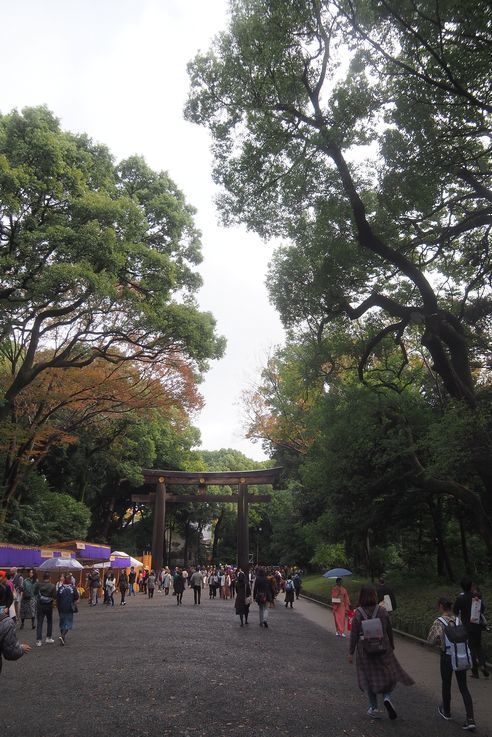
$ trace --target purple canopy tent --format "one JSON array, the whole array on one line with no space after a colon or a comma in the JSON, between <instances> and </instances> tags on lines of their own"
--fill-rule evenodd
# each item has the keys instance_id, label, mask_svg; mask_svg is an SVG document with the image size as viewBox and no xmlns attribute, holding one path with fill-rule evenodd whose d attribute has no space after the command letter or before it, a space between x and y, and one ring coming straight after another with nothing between
<instances>
[{"instance_id":1,"label":"purple canopy tent","mask_svg":"<svg viewBox=\"0 0 492 737\"><path fill-rule=\"evenodd\" d=\"M39 567L46 559L59 557L72 558L76 555L59 549L30 546L17 545L2 542L0 545L0 568L14 567L27 569Z\"/></svg>"}]
</instances>

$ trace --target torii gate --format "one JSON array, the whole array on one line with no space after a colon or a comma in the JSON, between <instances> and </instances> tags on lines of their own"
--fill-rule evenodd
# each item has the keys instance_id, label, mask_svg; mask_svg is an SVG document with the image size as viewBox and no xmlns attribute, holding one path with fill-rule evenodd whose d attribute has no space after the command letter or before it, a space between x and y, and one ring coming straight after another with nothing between
<instances>
[{"instance_id":1,"label":"torii gate","mask_svg":"<svg viewBox=\"0 0 492 737\"><path fill-rule=\"evenodd\" d=\"M132 502L148 503L154 501L154 518L152 548L152 568L157 571L163 568L163 558L166 503L195 502L225 502L238 504L238 527L237 531L238 543L238 563L245 572L249 569L249 544L248 511L249 503L264 503L270 501L271 496L248 494L248 485L258 485L269 484L277 487L283 468L275 468L246 471L206 472L195 472L143 469L144 484L155 486L155 492L148 494L132 494ZM166 487L174 484L198 486L198 495L175 495L167 493ZM208 485L229 486L238 486L238 494L222 495L205 494Z\"/></svg>"}]
</instances>

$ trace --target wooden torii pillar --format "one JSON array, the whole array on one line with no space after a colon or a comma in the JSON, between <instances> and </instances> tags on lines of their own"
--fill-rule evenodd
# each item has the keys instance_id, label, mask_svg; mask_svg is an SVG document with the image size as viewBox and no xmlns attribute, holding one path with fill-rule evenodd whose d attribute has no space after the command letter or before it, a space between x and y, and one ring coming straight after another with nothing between
<instances>
[{"instance_id":1,"label":"wooden torii pillar","mask_svg":"<svg viewBox=\"0 0 492 737\"><path fill-rule=\"evenodd\" d=\"M269 484L277 487L283 468L277 468L232 472L191 472L143 469L144 484L154 486L155 491L148 494L132 494L132 501L139 503L154 503L154 518L152 548L152 568L159 571L163 566L163 558L165 523L166 503L201 502L215 503L222 502L238 503L237 552L237 562L244 571L249 570L249 539L248 512L250 503L265 503L270 501L271 496L248 494L248 486ZM173 484L198 486L198 494L175 495L167 493L167 487ZM238 494L205 494L205 488L210 485L225 486L238 486Z\"/></svg>"}]
</instances>

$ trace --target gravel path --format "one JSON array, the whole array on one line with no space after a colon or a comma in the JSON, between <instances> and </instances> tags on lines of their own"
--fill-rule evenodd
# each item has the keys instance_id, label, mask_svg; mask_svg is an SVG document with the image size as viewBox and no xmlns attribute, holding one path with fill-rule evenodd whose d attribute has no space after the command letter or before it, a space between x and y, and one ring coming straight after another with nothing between
<instances>
[{"instance_id":1,"label":"gravel path","mask_svg":"<svg viewBox=\"0 0 492 737\"><path fill-rule=\"evenodd\" d=\"M44 645L16 662L5 662L0 680L2 703L2 735L13 737L109 737L129 734L136 737L252 737L301 736L332 737L451 737L462 733L463 705L454 685L453 697L455 721L445 722L436 715L440 689L438 656L413 643L398 639L397 653L401 663L416 680L417 686L396 688L394 701L399 717L396 721L372 721L366 716L366 699L356 686L355 668L346 662L348 641L334 637L330 613L318 605L302 599L286 610L280 600L270 614L269 629L259 628L257 606L252 604L249 626L241 628L232 603L202 598L202 606L194 606L192 592L186 590L181 607L176 606L174 597L157 593L152 601L138 594L124 606L90 608L84 600L65 648L58 644L57 615L55 611L55 645ZM492 737L492 677L490 684L482 679L471 683L479 729L476 734ZM34 632L27 630L23 639L34 645Z\"/></svg>"}]
</instances>

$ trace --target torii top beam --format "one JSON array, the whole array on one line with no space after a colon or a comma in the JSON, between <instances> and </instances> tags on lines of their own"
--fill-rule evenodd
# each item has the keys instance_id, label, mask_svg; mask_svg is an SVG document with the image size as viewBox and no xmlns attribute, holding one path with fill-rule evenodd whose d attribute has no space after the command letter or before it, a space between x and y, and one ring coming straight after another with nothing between
<instances>
[{"instance_id":1,"label":"torii top beam","mask_svg":"<svg viewBox=\"0 0 492 737\"><path fill-rule=\"evenodd\" d=\"M197 485L201 486L210 485L254 485L269 484L276 487L279 483L283 467L275 467L277 468L260 469L247 471L203 472L173 471L167 470L143 469L144 484L165 484L166 486L175 484L184 485Z\"/></svg>"}]
</instances>

